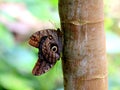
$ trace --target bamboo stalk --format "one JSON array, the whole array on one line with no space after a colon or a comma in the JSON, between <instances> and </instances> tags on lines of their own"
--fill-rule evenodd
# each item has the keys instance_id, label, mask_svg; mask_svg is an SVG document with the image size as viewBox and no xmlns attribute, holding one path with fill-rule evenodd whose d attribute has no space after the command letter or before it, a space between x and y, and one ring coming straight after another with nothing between
<instances>
[{"instance_id":1,"label":"bamboo stalk","mask_svg":"<svg viewBox=\"0 0 120 90\"><path fill-rule=\"evenodd\" d=\"M106 90L108 89L107 76L107 68L106 53L105 40L104 23L103 4L103 0L59 0L59 13L60 17L61 25L64 35L64 39L63 56L62 64L63 64L64 84L64 89L67 90Z\"/></svg>"}]
</instances>

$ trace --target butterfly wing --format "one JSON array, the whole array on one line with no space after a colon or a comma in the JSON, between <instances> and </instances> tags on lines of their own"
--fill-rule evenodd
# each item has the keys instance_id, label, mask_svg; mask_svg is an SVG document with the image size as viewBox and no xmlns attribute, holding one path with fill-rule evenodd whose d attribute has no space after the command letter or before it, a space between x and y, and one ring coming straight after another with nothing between
<instances>
[{"instance_id":1,"label":"butterfly wing","mask_svg":"<svg viewBox=\"0 0 120 90\"><path fill-rule=\"evenodd\" d=\"M58 42L61 41L61 37L59 36L60 34L58 33L61 33L57 31L52 29L48 29L46 30L42 30L35 33L30 37L29 44L39 49L38 58L39 56L38 60L33 69L32 72L34 75L40 75L48 71L56 62L60 57L60 53L62 49L61 50L62 46L61 48L62 43L61 45L62 42Z\"/></svg>"},{"instance_id":2,"label":"butterfly wing","mask_svg":"<svg viewBox=\"0 0 120 90\"><path fill-rule=\"evenodd\" d=\"M56 31L53 29L48 29L44 30L41 30L34 33L30 36L29 43L31 46L38 48L40 43L38 42L40 42L42 37L47 36L48 36L49 33L51 33L51 31Z\"/></svg>"},{"instance_id":3,"label":"butterfly wing","mask_svg":"<svg viewBox=\"0 0 120 90\"><path fill-rule=\"evenodd\" d=\"M54 66L54 65L56 62L56 58L53 57L55 57L55 53L51 51L50 47L52 42L54 42L54 40L49 40L49 38L45 36L44 35L41 39L40 43L38 49L39 47L39 53L38 54L39 58L32 71L33 74L37 76L38 75L40 75L46 72L53 66Z\"/></svg>"},{"instance_id":4,"label":"butterfly wing","mask_svg":"<svg viewBox=\"0 0 120 90\"><path fill-rule=\"evenodd\" d=\"M50 41L49 37L48 35L48 37L44 43L43 43L41 51L42 53L42 57L43 55L44 60L46 60L46 62L51 63L51 64L56 63L57 59L58 60L60 56L59 50L57 49L59 49L57 43L56 44L55 40L51 39Z\"/></svg>"},{"instance_id":5,"label":"butterfly wing","mask_svg":"<svg viewBox=\"0 0 120 90\"><path fill-rule=\"evenodd\" d=\"M32 71L33 75L36 75L37 76L42 74L48 71L53 65L50 64L43 60L39 60L41 59L39 58L36 63Z\"/></svg>"}]
</instances>

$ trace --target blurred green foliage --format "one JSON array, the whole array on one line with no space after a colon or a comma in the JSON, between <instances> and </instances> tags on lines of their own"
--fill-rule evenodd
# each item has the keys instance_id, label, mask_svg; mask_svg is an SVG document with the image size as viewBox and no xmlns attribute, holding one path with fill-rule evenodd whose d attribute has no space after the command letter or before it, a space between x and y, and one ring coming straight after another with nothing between
<instances>
[{"instance_id":1,"label":"blurred green foliage","mask_svg":"<svg viewBox=\"0 0 120 90\"><path fill-rule=\"evenodd\" d=\"M0 30L0 64L0 90L53 90L53 89L62 87L62 76L61 65L61 61L58 61L54 68L53 68L47 73L39 77L36 77L31 74L31 71L33 67L35 62L37 59L37 54L32 50L30 48L28 44L27 45L25 41L26 46L21 44L15 43L12 35L6 28L1 25Z\"/></svg>"},{"instance_id":2,"label":"blurred green foliage","mask_svg":"<svg viewBox=\"0 0 120 90\"><path fill-rule=\"evenodd\" d=\"M41 75L40 77L36 77L32 75L32 69L37 59L37 50L34 49L29 45L27 40L24 42L16 42L15 39L13 32L8 29L4 24L0 23L0 90L55 90L63 88L63 79L61 65L61 60L58 61L54 67L50 71L45 74ZM9 3L22 3L26 5L28 11L30 11L32 15L41 20L55 20L56 22L60 22L59 21L57 13L57 0L51 0L53 1L47 0L25 0L24 2L20 0L4 0L4 2ZM16 20L12 17L1 11L0 10L0 14L6 16L9 20L13 21ZM58 18L54 18L55 15ZM21 13L22 15L22 12Z\"/></svg>"},{"instance_id":3,"label":"blurred green foliage","mask_svg":"<svg viewBox=\"0 0 120 90\"><path fill-rule=\"evenodd\" d=\"M59 60L53 68L48 72L38 77L33 76L31 73L33 67L37 59L37 50L32 47L28 45L28 42L26 38L24 41L25 42L19 42L15 41L15 37L13 32L2 23L0 21L0 90L63 90L63 78L61 66L61 60ZM120 43L120 33L118 24L116 24L120 21L114 18L111 18L108 13L109 13L109 9L107 6L107 4L108 0L105 0L105 27L106 35L107 49L108 65L109 79L108 77L109 83L109 90L120 90L120 80L119 78L120 74L119 70L120 66L120 47L119 49ZM3 0L5 1L0 1L0 3L14 3L21 3L25 4L27 10L34 16L39 20L41 20L46 21L51 20L57 23L59 23L58 6L57 7L58 1L59 0L23 0L25 1L19 0ZM7 17L7 19L12 20L10 21L14 21L17 20L8 15L2 11L0 11L0 15L1 14ZM22 10L21 13L22 14L23 14Z\"/></svg>"}]
</instances>

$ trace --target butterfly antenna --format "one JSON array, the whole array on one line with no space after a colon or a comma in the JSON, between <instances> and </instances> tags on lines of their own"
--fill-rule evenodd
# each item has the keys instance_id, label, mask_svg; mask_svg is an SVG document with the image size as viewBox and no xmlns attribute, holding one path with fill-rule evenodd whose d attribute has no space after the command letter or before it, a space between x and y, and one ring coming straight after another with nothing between
<instances>
[{"instance_id":1,"label":"butterfly antenna","mask_svg":"<svg viewBox=\"0 0 120 90\"><path fill-rule=\"evenodd\" d=\"M54 21L49 20L50 22L53 26L53 28L54 26L57 31L58 28L57 26L56 23L52 22Z\"/></svg>"}]
</instances>

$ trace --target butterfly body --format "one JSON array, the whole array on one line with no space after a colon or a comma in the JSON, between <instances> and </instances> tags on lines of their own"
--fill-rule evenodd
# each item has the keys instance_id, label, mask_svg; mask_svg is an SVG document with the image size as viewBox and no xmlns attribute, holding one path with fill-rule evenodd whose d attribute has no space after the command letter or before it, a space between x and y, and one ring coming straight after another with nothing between
<instances>
[{"instance_id":1,"label":"butterfly body","mask_svg":"<svg viewBox=\"0 0 120 90\"><path fill-rule=\"evenodd\" d=\"M61 34L60 30L48 29L44 30L42 30L35 33L30 37L29 43L30 45L39 49L38 56L38 60L36 64L33 69L32 73L35 75L40 75L48 71L51 67L55 65L56 61L60 58L60 54L62 50L62 32Z\"/></svg>"}]
</instances>

